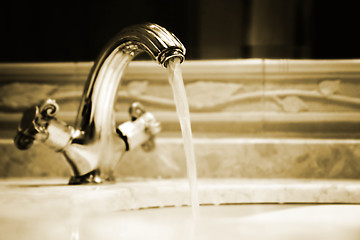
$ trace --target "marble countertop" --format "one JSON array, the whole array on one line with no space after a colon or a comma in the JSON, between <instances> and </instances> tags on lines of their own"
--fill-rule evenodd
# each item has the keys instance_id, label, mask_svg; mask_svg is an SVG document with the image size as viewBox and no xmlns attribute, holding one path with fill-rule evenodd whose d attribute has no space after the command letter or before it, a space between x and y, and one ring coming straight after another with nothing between
<instances>
[{"instance_id":1,"label":"marble countertop","mask_svg":"<svg viewBox=\"0 0 360 240\"><path fill-rule=\"evenodd\" d=\"M67 185L67 179L5 179L0 181L0 215L12 217L18 214L22 215L31 214L38 209L46 214L46 209L50 209L53 213L57 212L61 213L75 209L85 211L109 211L128 210L155 207L189 205L189 187L186 179L128 179L112 183L108 183L97 185L91 185L71 186ZM209 204L254 203L360 203L360 180L340 180L278 179L198 179L198 191L200 204Z\"/></svg>"},{"instance_id":2,"label":"marble countertop","mask_svg":"<svg viewBox=\"0 0 360 240\"><path fill-rule=\"evenodd\" d=\"M4 179L0 181L0 231L6 239L67 239L76 240L84 238L92 239L144 239L135 237L146 234L147 239L160 239L159 236L172 236L164 239L184 239L180 235L174 238L173 233L184 233L184 227L188 230L188 214L190 207L185 212L177 207L189 205L189 194L187 179L128 179L112 183L96 185L69 186L66 179ZM231 235L233 240L235 236L261 236L257 240L269 235L265 232L255 230L261 227L270 230L275 239L290 239L300 233L308 239L318 239L326 236L336 240L338 236L351 236L346 239L357 239L359 222L354 217L355 213L360 212L360 181L356 180L263 179L198 179L199 198L204 214L200 227L218 224L227 230L230 225L237 235ZM198 232L199 239L218 239L207 231ZM302 225L309 227L317 226L314 234L307 235L303 230ZM213 205L230 206L230 205L239 207L219 210L207 207ZM309 222L308 216L314 212L316 219ZM330 227L322 225L325 218ZM218 229L215 233L222 234L224 230ZM232 216L221 215L224 211ZM148 231L156 237L147 236ZM346 224L338 217L344 217ZM146 211L135 211L139 209L146 209ZM185 239L196 239L187 236ZM125 238L118 238L121 234ZM139 233L138 228L143 228ZM315 212L320 211L320 215Z\"/></svg>"}]
</instances>

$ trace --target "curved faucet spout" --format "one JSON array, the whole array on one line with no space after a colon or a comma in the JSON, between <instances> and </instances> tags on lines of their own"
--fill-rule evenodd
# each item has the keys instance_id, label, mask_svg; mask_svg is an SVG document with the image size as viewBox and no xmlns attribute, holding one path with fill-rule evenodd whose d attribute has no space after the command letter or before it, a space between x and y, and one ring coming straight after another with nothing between
<instances>
[{"instance_id":1,"label":"curved faucet spout","mask_svg":"<svg viewBox=\"0 0 360 240\"><path fill-rule=\"evenodd\" d=\"M123 73L129 63L135 56L141 52L146 52L156 61L166 67L169 59L177 57L183 62L186 49L174 35L164 28L155 24L142 24L128 27L123 30L108 43L97 60L92 69L85 87L78 114L75 125L75 131L78 135L72 141L71 145L65 149L65 155L71 164L77 166L85 166L84 169L77 169L79 176L91 170L99 164L103 164L102 169L107 168L113 168L114 159L119 159L126 148L123 140L116 131L114 112L114 105L116 98L116 94L119 87ZM82 163L88 163L90 160L90 165L87 166ZM84 157L88 159L81 159Z\"/></svg>"},{"instance_id":2,"label":"curved faucet spout","mask_svg":"<svg viewBox=\"0 0 360 240\"><path fill-rule=\"evenodd\" d=\"M185 48L175 35L170 32L164 28L158 25L154 24L144 24L140 25L136 25L126 28L122 31L114 39L116 45L122 45L124 44L123 48L126 52L129 48L132 53L137 47L147 52L156 61L166 67L169 59L173 57L179 57L183 62L186 50ZM110 45L114 45L111 42Z\"/></svg>"},{"instance_id":3,"label":"curved faucet spout","mask_svg":"<svg viewBox=\"0 0 360 240\"><path fill-rule=\"evenodd\" d=\"M102 132L107 125L113 123L113 105L116 97L116 93L124 71L131 60L139 53L145 51L156 61L166 67L169 59L175 57L180 58L183 62L185 54L185 48L181 42L176 37L176 36L161 26L154 24L142 24L128 27L123 30L109 42L100 55L93 67L85 87L75 127L83 132L88 140L92 139Z\"/></svg>"}]
</instances>

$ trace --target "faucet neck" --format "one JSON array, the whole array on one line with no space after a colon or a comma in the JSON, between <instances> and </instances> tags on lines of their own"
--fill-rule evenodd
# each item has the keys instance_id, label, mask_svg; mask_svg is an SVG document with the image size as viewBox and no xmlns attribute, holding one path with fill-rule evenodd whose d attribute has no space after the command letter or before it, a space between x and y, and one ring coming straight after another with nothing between
<instances>
[{"instance_id":1,"label":"faucet neck","mask_svg":"<svg viewBox=\"0 0 360 240\"><path fill-rule=\"evenodd\" d=\"M131 26L126 28L117 35L109 42L100 55L92 69L85 87L76 122L75 128L83 133L84 141L93 140L97 138L102 134L108 134L115 133L114 106L117 91L120 84L123 73L127 66L134 57L141 52L146 52L156 61L166 67L169 59L173 57L178 57L183 62L186 49L179 40L170 32L156 24L142 24Z\"/></svg>"}]
</instances>

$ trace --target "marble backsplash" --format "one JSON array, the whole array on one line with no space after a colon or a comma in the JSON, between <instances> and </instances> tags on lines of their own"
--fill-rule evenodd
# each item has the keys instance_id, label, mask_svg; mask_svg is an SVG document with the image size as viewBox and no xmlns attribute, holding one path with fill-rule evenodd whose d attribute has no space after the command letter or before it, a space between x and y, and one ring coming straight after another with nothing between
<instances>
[{"instance_id":1,"label":"marble backsplash","mask_svg":"<svg viewBox=\"0 0 360 240\"><path fill-rule=\"evenodd\" d=\"M195 138L199 177L288 178L357 178L360 174L360 139L360 107L360 62L356 60L325 61L295 60L269 60L253 59L251 60L217 61L190 61L183 66L184 78L190 106L192 123ZM11 139L15 134L17 125L20 120L22 111L46 98L56 99L60 106L59 118L73 125L88 72L93 63L80 63L54 64L1 64L0 72L0 177L48 176L55 177L67 177L71 175L70 169L61 154L52 152L46 146L36 145L27 151L19 151L13 146ZM132 101L139 101L161 121L163 130L158 139L158 145L155 151L146 153L139 149L125 155L116 167L115 174L118 178L133 177L162 178L185 177L185 165L178 124L170 87L167 81L165 71L151 62L134 62L128 69L118 93L118 100L115 105L117 122L128 121L127 108Z\"/></svg>"},{"instance_id":2,"label":"marble backsplash","mask_svg":"<svg viewBox=\"0 0 360 240\"><path fill-rule=\"evenodd\" d=\"M226 134L236 137L313 137L358 138L360 134L359 120L360 92L360 62L356 60L321 61L311 60L269 60L253 59L251 60L215 61L190 61L183 64L184 81L189 101L194 132ZM5 132L12 128L16 130L16 124L20 119L23 110L48 98L56 99L60 106L59 117L70 124L74 122L85 82L92 63L53 64L6 64L0 65L0 131ZM133 62L123 80L118 92L118 99L115 105L118 122L128 121L127 110L131 102L139 101L161 121L165 132L178 132L179 128L170 86L164 69L152 62Z\"/></svg>"},{"instance_id":3,"label":"marble backsplash","mask_svg":"<svg viewBox=\"0 0 360 240\"><path fill-rule=\"evenodd\" d=\"M314 178L320 179L339 178L356 179L360 177L360 140L329 140L275 139L226 139L195 139L195 151L198 169L198 177L203 178ZM140 147L126 154L117 164L114 173L117 178L181 178L186 176L185 158L181 139L175 138L159 138L155 150L151 152L144 152ZM61 153L56 153L44 146L39 144L26 151L20 151L15 148L12 142L0 144L0 177L70 177L71 169Z\"/></svg>"}]
</instances>

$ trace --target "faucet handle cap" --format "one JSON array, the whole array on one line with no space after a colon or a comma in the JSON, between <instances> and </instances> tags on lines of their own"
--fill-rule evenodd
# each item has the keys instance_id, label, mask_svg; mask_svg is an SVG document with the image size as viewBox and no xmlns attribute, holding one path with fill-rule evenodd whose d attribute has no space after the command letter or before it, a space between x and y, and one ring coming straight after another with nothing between
<instances>
[{"instance_id":1,"label":"faucet handle cap","mask_svg":"<svg viewBox=\"0 0 360 240\"><path fill-rule=\"evenodd\" d=\"M44 118L54 118L59 109L59 107L55 100L51 99L48 99L44 101L39 105L39 111Z\"/></svg>"},{"instance_id":2,"label":"faucet handle cap","mask_svg":"<svg viewBox=\"0 0 360 240\"><path fill-rule=\"evenodd\" d=\"M144 107L141 103L137 102L134 102L130 105L129 110L129 114L131 118L131 121L134 121L142 116L146 111Z\"/></svg>"}]
</instances>

